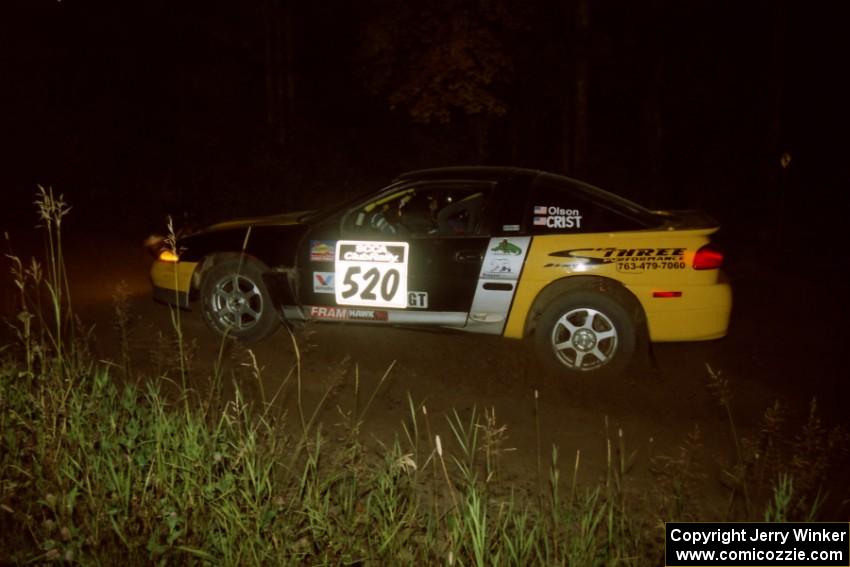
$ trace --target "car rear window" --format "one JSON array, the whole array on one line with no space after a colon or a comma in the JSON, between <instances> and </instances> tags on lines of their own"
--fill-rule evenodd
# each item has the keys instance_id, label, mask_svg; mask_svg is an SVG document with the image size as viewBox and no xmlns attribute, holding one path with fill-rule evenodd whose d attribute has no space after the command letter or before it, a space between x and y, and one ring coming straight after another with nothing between
<instances>
[{"instance_id":1,"label":"car rear window","mask_svg":"<svg viewBox=\"0 0 850 567\"><path fill-rule=\"evenodd\" d=\"M572 179L550 174L541 174L536 178L532 191L532 196L526 212L526 225L533 234L612 232L644 229L661 225L664 220L641 206L617 195Z\"/></svg>"}]
</instances>

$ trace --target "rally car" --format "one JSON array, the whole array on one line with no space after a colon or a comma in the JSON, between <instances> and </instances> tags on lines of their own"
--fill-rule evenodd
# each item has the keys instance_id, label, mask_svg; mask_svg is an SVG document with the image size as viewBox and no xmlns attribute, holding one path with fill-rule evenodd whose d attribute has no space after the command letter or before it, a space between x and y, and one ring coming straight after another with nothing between
<instances>
[{"instance_id":1,"label":"rally car","mask_svg":"<svg viewBox=\"0 0 850 567\"><path fill-rule=\"evenodd\" d=\"M454 167L416 171L401 175L385 189L320 212L295 213L224 222L179 239L175 245L160 247L151 271L155 299L185 308L197 302L208 326L217 333L252 343L270 336L282 322L324 321L451 328L518 339L532 336L539 356L544 365L564 375L595 375L620 372L646 341L689 341L715 339L726 335L732 302L731 287L720 269L724 256L710 241L719 224L698 211L651 211L621 197L576 180L545 172L516 168Z\"/></svg>"}]
</instances>

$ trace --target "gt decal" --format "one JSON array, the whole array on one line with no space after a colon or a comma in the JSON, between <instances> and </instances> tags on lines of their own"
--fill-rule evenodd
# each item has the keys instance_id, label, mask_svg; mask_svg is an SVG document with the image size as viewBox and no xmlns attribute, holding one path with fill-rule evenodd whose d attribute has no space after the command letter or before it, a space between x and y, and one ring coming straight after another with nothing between
<instances>
[{"instance_id":1,"label":"gt decal","mask_svg":"<svg viewBox=\"0 0 850 567\"><path fill-rule=\"evenodd\" d=\"M610 248L592 248L574 249L552 252L549 256L561 258L570 258L573 262L548 263L543 267L574 267L578 265L588 266L592 265L615 264L619 271L638 272L645 270L670 269L685 269L687 265L684 260L685 248Z\"/></svg>"},{"instance_id":2,"label":"gt decal","mask_svg":"<svg viewBox=\"0 0 850 567\"><path fill-rule=\"evenodd\" d=\"M408 294L408 306L413 308L428 309L428 292L409 291Z\"/></svg>"},{"instance_id":3,"label":"gt decal","mask_svg":"<svg viewBox=\"0 0 850 567\"><path fill-rule=\"evenodd\" d=\"M339 241L336 246L335 278L340 282L335 288L335 299L339 305L354 305L378 307L407 308L408 304L407 283L408 251L408 242Z\"/></svg>"}]
</instances>

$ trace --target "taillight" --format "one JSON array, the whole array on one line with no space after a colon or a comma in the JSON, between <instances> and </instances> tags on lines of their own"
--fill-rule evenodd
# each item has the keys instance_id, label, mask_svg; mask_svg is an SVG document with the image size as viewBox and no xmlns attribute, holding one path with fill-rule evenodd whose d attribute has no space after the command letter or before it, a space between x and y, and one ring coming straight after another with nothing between
<instances>
[{"instance_id":1,"label":"taillight","mask_svg":"<svg viewBox=\"0 0 850 567\"><path fill-rule=\"evenodd\" d=\"M723 253L709 244L708 244L701 247L695 254L693 262L693 268L697 270L717 269L720 268L723 262Z\"/></svg>"}]
</instances>

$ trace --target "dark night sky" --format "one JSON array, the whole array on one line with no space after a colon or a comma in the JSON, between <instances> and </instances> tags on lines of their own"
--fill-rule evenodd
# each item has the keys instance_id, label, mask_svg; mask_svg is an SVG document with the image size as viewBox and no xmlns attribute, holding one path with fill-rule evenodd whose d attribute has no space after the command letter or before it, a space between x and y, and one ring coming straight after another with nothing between
<instances>
[{"instance_id":1,"label":"dark night sky","mask_svg":"<svg viewBox=\"0 0 850 567\"><path fill-rule=\"evenodd\" d=\"M24 224L35 183L50 184L66 194L87 224L109 227L117 217L134 216L133 231L160 222L164 213L188 213L207 219L285 207L313 205L345 193L378 187L406 168L473 163L513 164L565 172L563 116L572 112L577 43L572 17L576 2L426 1L301 2L285 8L278 0L250 2L135 2L18 0L2 4L2 104L4 225ZM735 235L776 230L764 217L779 206L784 212L782 226L812 234L823 227L823 219L840 222L840 208L823 204L839 198L845 139L841 19L830 3L593 0L585 49L589 75L589 157L583 178L654 207L705 207L723 220ZM381 38L414 36L406 16L423 6L439 6L495 32L512 71L492 91L505 103L507 114L486 120L486 141L481 143L481 120L456 110L450 123L418 124L402 107L392 111L387 96L368 88L385 69L363 54ZM289 14L291 59L277 58L293 85L286 144L282 148L267 122L268 14ZM420 71L407 43L391 52L395 67L415 77ZM480 14L481 6L502 6L520 25L503 29ZM777 162L782 149L791 152L793 163L783 176ZM651 101L658 114L647 113Z\"/></svg>"}]
</instances>

